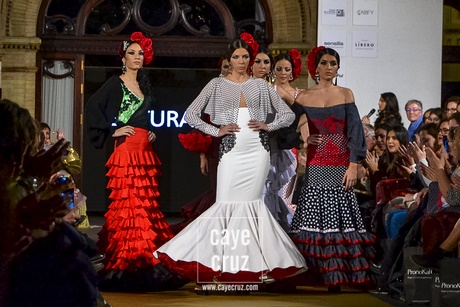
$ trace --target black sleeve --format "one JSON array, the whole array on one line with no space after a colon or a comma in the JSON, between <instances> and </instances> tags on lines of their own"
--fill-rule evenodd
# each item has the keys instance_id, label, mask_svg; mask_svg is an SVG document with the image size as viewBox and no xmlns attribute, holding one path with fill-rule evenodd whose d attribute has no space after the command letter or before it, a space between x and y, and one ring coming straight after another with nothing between
<instances>
[{"instance_id":1,"label":"black sleeve","mask_svg":"<svg viewBox=\"0 0 460 307\"><path fill-rule=\"evenodd\" d=\"M354 162L358 163L366 157L366 151L367 149L362 122L361 121L358 110L355 103L346 103L346 119L348 142L348 147L350 151L350 162Z\"/></svg>"},{"instance_id":2,"label":"black sleeve","mask_svg":"<svg viewBox=\"0 0 460 307\"><path fill-rule=\"evenodd\" d=\"M118 112L122 97L121 87L117 76L114 76L107 81L89 100L85 108L85 123L91 144L96 148L102 148L110 132L112 123L113 123Z\"/></svg>"},{"instance_id":3,"label":"black sleeve","mask_svg":"<svg viewBox=\"0 0 460 307\"><path fill-rule=\"evenodd\" d=\"M302 143L300 136L302 135L297 131L297 127L301 116L304 112L303 106L296 102L294 102L290 107L295 114L295 118L292 124L288 127L280 128L277 133L278 137L278 148L282 150L282 149L286 149L299 148Z\"/></svg>"}]
</instances>

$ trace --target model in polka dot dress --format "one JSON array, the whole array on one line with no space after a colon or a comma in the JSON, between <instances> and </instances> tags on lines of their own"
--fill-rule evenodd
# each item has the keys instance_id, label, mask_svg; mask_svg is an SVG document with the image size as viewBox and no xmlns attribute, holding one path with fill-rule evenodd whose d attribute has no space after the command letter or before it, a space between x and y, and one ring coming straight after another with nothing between
<instances>
[{"instance_id":1,"label":"model in polka dot dress","mask_svg":"<svg viewBox=\"0 0 460 307\"><path fill-rule=\"evenodd\" d=\"M308 119L309 135L305 143L307 147L307 167L301 193L291 227L292 238L304 257L310 270L321 274L325 284L332 287L344 284L365 284L370 281L368 260L374 256L372 246L375 237L367 232L363 224L355 195L352 188L356 182L357 174L357 164L365 157L366 151L365 139L359 113L355 104L351 89L336 86L331 82L338 69L338 54L330 48L322 48L318 52L314 74L319 76L317 85L300 94L297 101L302 104Z\"/></svg>"}]
</instances>

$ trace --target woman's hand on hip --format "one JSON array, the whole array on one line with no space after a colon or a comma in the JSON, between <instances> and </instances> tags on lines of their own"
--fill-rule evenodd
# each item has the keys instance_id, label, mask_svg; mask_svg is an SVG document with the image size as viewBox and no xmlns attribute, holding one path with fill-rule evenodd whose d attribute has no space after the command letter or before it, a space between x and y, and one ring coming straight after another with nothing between
<instances>
[{"instance_id":1,"label":"woman's hand on hip","mask_svg":"<svg viewBox=\"0 0 460 307\"><path fill-rule=\"evenodd\" d=\"M240 127L236 123L232 123L221 127L219 130L218 137L220 137L231 134L235 134L235 133L240 131Z\"/></svg>"},{"instance_id":2,"label":"woman's hand on hip","mask_svg":"<svg viewBox=\"0 0 460 307\"><path fill-rule=\"evenodd\" d=\"M310 145L318 146L323 142L323 138L321 134L311 134L313 135L309 135L307 139L307 146Z\"/></svg>"},{"instance_id":3,"label":"woman's hand on hip","mask_svg":"<svg viewBox=\"0 0 460 307\"><path fill-rule=\"evenodd\" d=\"M265 123L260 121L254 120L250 120L248 124L249 128L253 130L254 131L268 131L268 125Z\"/></svg>"},{"instance_id":4,"label":"woman's hand on hip","mask_svg":"<svg viewBox=\"0 0 460 307\"><path fill-rule=\"evenodd\" d=\"M355 163L350 163L350 164L344 175L343 180L342 182L345 188L345 190L349 190L354 187L357 181L357 164Z\"/></svg>"},{"instance_id":5,"label":"woman's hand on hip","mask_svg":"<svg viewBox=\"0 0 460 307\"><path fill-rule=\"evenodd\" d=\"M149 142L154 142L156 139L156 134L154 132L150 131L148 133L148 138Z\"/></svg>"},{"instance_id":6,"label":"woman's hand on hip","mask_svg":"<svg viewBox=\"0 0 460 307\"><path fill-rule=\"evenodd\" d=\"M116 129L112 136L115 137L127 136L129 137L135 135L134 127L130 126L124 126L120 128Z\"/></svg>"}]
</instances>

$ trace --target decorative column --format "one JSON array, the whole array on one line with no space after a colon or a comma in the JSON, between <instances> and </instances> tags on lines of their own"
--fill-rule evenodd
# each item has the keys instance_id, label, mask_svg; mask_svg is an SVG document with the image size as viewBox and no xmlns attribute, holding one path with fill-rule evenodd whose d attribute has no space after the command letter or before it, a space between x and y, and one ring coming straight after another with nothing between
<instances>
[{"instance_id":1,"label":"decorative column","mask_svg":"<svg viewBox=\"0 0 460 307\"><path fill-rule=\"evenodd\" d=\"M36 54L40 47L41 39L33 37L2 37L0 40L0 52L1 70L0 74L1 80L1 88L2 98L11 100L26 108L34 115L35 107L35 85L37 68L36 63Z\"/></svg>"}]
</instances>

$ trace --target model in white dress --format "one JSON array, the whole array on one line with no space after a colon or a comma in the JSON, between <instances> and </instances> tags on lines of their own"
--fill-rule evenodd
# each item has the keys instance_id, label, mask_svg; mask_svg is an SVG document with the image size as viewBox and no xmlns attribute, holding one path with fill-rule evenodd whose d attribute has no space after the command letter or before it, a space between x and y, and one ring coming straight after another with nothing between
<instances>
[{"instance_id":1,"label":"model in white dress","mask_svg":"<svg viewBox=\"0 0 460 307\"><path fill-rule=\"evenodd\" d=\"M198 282L208 282L213 281L252 282L263 281L267 277L280 279L305 271L306 266L302 256L285 232L274 219L262 200L262 194L269 167L269 154L260 142L259 133L251 130L247 125L250 118L248 108L239 108L238 123L241 129L236 135L236 143L230 152L223 155L218 168L217 190L216 203L206 211L186 228L158 250L157 253L162 261L182 275Z\"/></svg>"}]
</instances>

